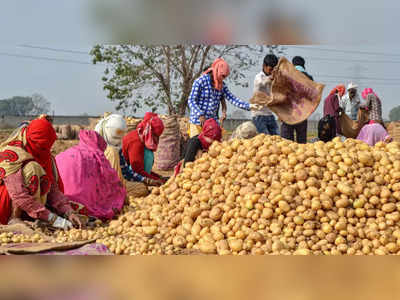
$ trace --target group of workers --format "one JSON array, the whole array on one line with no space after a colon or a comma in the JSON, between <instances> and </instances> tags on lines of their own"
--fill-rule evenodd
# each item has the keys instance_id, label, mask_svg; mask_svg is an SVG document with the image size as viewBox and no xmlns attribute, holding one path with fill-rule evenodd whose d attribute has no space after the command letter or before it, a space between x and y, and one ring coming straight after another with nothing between
<instances>
[{"instance_id":1,"label":"group of workers","mask_svg":"<svg viewBox=\"0 0 400 300\"><path fill-rule=\"evenodd\" d=\"M56 228L65 229L84 226L87 219L80 217L83 215L104 220L110 219L120 212L132 182L142 182L151 186L159 186L169 180L153 172L154 155L164 128L163 122L157 114L147 112L136 129L128 133L125 119L121 115L112 114L100 120L94 130L82 130L79 135L80 143L53 157L50 150L57 138L51 119L47 116L42 116L17 128L6 141L0 144L0 224L8 224L25 220L39 220ZM222 141L222 129L219 123L226 118L226 103L223 107L223 117L219 119L218 114L221 103L225 104L225 99L240 108L252 112L253 122L258 132L273 135L278 135L278 124L268 107L253 104L243 101L231 93L224 81L230 73L229 65L220 57L194 82L188 101L190 111L190 138L182 160L175 170L176 175L185 163L194 161L197 154L208 149L214 141ZM379 133L383 125L380 99L371 89L367 89L361 94L366 103L361 103L356 86L350 83L347 93L344 86L337 86L324 102L324 113L338 119L341 110L356 120L359 107L366 107L369 112L369 121L360 132L360 138L369 143L378 139L388 140L387 136L382 137ZM254 90L270 94L274 68L278 65L278 58L271 53L264 58L262 70L254 79ZM307 143L307 119L299 124L291 125L282 122L281 133L282 137L293 140L295 131L298 143ZM305 70L305 60L296 56L292 61L297 70L304 73L308 78L313 79ZM337 133L340 134L340 127L337 123Z\"/></svg>"},{"instance_id":2,"label":"group of workers","mask_svg":"<svg viewBox=\"0 0 400 300\"><path fill-rule=\"evenodd\" d=\"M364 89L360 97L358 93L358 86L352 83L350 83L347 88L343 85L336 86L325 100L324 105L324 117L330 116L334 119L333 123L335 128L333 135L327 138L329 140L337 135L342 136L342 125L340 119L340 115L344 113L352 120L358 122L363 122L363 124L359 124L361 129L357 137L357 139L361 140L372 146L379 142L389 142L393 140L388 133L385 126L382 115L382 103L380 99L371 88ZM367 117L362 120L359 117L362 111Z\"/></svg>"},{"instance_id":3,"label":"group of workers","mask_svg":"<svg viewBox=\"0 0 400 300\"><path fill-rule=\"evenodd\" d=\"M51 149L57 137L50 118L44 115L28 123L24 123L12 133L8 139L0 145L0 224L9 224L26 220L38 220L59 229L68 229L85 225L91 218L105 220L112 219L123 208L130 182L143 182L148 185L159 186L168 179L153 173L154 152L157 148L159 138L165 127L157 114L147 113L135 131L126 134L127 127L125 119L120 115L114 114L101 119L94 130L80 130L79 144L53 157Z\"/></svg>"}]
</instances>

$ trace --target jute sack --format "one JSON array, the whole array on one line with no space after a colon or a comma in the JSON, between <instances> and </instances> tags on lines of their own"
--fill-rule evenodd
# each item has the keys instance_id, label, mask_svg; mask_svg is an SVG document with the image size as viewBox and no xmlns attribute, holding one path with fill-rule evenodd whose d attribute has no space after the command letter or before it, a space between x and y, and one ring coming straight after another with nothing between
<instances>
[{"instance_id":1,"label":"jute sack","mask_svg":"<svg viewBox=\"0 0 400 300\"><path fill-rule=\"evenodd\" d=\"M181 141L180 133L180 129L178 121L176 116L161 116L164 124L164 129L163 133L160 138L158 148L155 154L155 160L154 167L159 170L165 171L168 170L172 170L176 166L180 159L180 146L181 148L180 139Z\"/></svg>"},{"instance_id":2,"label":"jute sack","mask_svg":"<svg viewBox=\"0 0 400 300\"><path fill-rule=\"evenodd\" d=\"M60 243L55 243L51 242L52 238L46 235L39 231L35 231L26 224L18 223L19 224L7 225L0 225L0 233L8 233L19 234L27 236L32 236L37 235L45 242L41 243L25 243L9 244L0 246L0 254L34 254L49 251L64 251L78 248L90 243L94 243L94 240L89 240L80 242Z\"/></svg>"},{"instance_id":3,"label":"jute sack","mask_svg":"<svg viewBox=\"0 0 400 300\"><path fill-rule=\"evenodd\" d=\"M69 125L60 125L59 130L59 138L62 140L66 140L70 139L71 133L71 126Z\"/></svg>"},{"instance_id":4,"label":"jute sack","mask_svg":"<svg viewBox=\"0 0 400 300\"><path fill-rule=\"evenodd\" d=\"M400 142L400 122L391 122L387 127L388 132L391 137L392 137L394 141L399 142Z\"/></svg>"},{"instance_id":5,"label":"jute sack","mask_svg":"<svg viewBox=\"0 0 400 300\"><path fill-rule=\"evenodd\" d=\"M351 118L344 113L341 114L339 118L339 122L341 127L342 133L346 138L351 138L356 139L359 134L359 133L364 125L369 121L368 113L365 109L360 109L358 113L357 121L352 120Z\"/></svg>"},{"instance_id":6,"label":"jute sack","mask_svg":"<svg viewBox=\"0 0 400 300\"><path fill-rule=\"evenodd\" d=\"M243 123L237 127L231 137L231 139L236 139L234 138L241 139L250 139L256 136L257 134L257 130L253 122L249 121Z\"/></svg>"},{"instance_id":7,"label":"jute sack","mask_svg":"<svg viewBox=\"0 0 400 300\"><path fill-rule=\"evenodd\" d=\"M325 85L313 81L301 72L295 69L295 68L286 58L282 57L279 62L273 73L273 77L274 77L271 88L271 95L268 95L262 92L256 92L250 100L250 103L268 107L271 110L278 116L280 120L290 125L292 125L300 123L307 119L316 109L320 102L323 90Z\"/></svg>"},{"instance_id":8,"label":"jute sack","mask_svg":"<svg viewBox=\"0 0 400 300\"><path fill-rule=\"evenodd\" d=\"M78 125L71 125L71 133L70 138L71 140L75 140L79 139L79 134L80 130L84 129L84 126Z\"/></svg>"},{"instance_id":9,"label":"jute sack","mask_svg":"<svg viewBox=\"0 0 400 300\"><path fill-rule=\"evenodd\" d=\"M126 189L127 195L128 197L132 196L132 197L137 198L146 197L148 194L149 196L149 190L146 184L139 182L134 182L126 181Z\"/></svg>"}]
</instances>

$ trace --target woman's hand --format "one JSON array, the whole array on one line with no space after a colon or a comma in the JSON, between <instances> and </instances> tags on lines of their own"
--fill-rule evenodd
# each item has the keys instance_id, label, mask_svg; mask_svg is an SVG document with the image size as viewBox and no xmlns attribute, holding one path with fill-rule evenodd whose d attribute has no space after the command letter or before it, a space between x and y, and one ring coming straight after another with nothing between
<instances>
[{"instance_id":1,"label":"woman's hand","mask_svg":"<svg viewBox=\"0 0 400 300\"><path fill-rule=\"evenodd\" d=\"M164 183L160 180L154 180L149 178L145 178L144 182L146 185L153 186L160 186Z\"/></svg>"},{"instance_id":2,"label":"woman's hand","mask_svg":"<svg viewBox=\"0 0 400 300\"><path fill-rule=\"evenodd\" d=\"M82 227L82 223L80 219L76 214L72 213L68 216L68 219L74 226L79 228L80 230Z\"/></svg>"}]
</instances>

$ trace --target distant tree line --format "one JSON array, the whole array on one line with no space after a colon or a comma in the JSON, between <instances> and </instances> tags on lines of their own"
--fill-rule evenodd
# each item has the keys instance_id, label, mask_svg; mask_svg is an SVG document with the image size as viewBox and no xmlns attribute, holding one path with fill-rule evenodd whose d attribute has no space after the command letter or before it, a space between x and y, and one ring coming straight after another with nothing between
<instances>
[{"instance_id":1,"label":"distant tree line","mask_svg":"<svg viewBox=\"0 0 400 300\"><path fill-rule=\"evenodd\" d=\"M36 115L48 113L50 112L51 104L45 97L39 94L34 94L31 96L15 96L11 98L0 100L0 115L26 116L27 115Z\"/></svg>"},{"instance_id":2,"label":"distant tree line","mask_svg":"<svg viewBox=\"0 0 400 300\"><path fill-rule=\"evenodd\" d=\"M395 107L390 111L389 116L390 121L400 121L400 106L396 106L398 107Z\"/></svg>"}]
</instances>

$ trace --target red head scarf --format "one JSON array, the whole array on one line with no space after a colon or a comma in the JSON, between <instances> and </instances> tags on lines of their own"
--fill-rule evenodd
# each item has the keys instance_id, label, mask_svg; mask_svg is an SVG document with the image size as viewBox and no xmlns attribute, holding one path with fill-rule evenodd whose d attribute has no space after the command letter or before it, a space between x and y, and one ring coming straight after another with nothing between
<instances>
[{"instance_id":1,"label":"red head scarf","mask_svg":"<svg viewBox=\"0 0 400 300\"><path fill-rule=\"evenodd\" d=\"M371 94L375 95L376 98L379 98L375 93L372 88L366 88L362 93L362 95L363 99L367 99L367 97L370 93Z\"/></svg>"},{"instance_id":2,"label":"red head scarf","mask_svg":"<svg viewBox=\"0 0 400 300\"><path fill-rule=\"evenodd\" d=\"M51 149L53 145L57 138L56 133L52 125L48 120L44 119L36 119L31 121L27 127L26 136L27 143L25 146L26 151L30 153L34 158L44 169L51 183L54 183L54 178L52 164L52 160Z\"/></svg>"},{"instance_id":3,"label":"red head scarf","mask_svg":"<svg viewBox=\"0 0 400 300\"><path fill-rule=\"evenodd\" d=\"M338 93L340 97L344 97L342 96L346 93L346 89L344 85L339 85L337 86L331 91L329 95L335 94Z\"/></svg>"},{"instance_id":4,"label":"red head scarf","mask_svg":"<svg viewBox=\"0 0 400 300\"><path fill-rule=\"evenodd\" d=\"M208 150L212 143L209 143L209 142L205 140L205 137L212 139L214 141L221 141L222 137L222 132L221 128L217 122L213 119L208 119L204 124L201 134L198 137L202 145L203 149Z\"/></svg>"},{"instance_id":5,"label":"red head scarf","mask_svg":"<svg viewBox=\"0 0 400 300\"><path fill-rule=\"evenodd\" d=\"M148 150L154 151L157 149L158 143L158 139L161 135L164 129L164 126L162 121L157 114L153 113L147 112L144 117L143 121L137 126L137 131L140 138L145 145Z\"/></svg>"},{"instance_id":6,"label":"red head scarf","mask_svg":"<svg viewBox=\"0 0 400 300\"><path fill-rule=\"evenodd\" d=\"M220 58L217 58L213 63L211 67L204 73L207 74L211 72L212 72L213 76L214 84L214 88L217 90L221 91L223 87L223 81L230 73L230 69L228 64L224 59Z\"/></svg>"}]
</instances>

